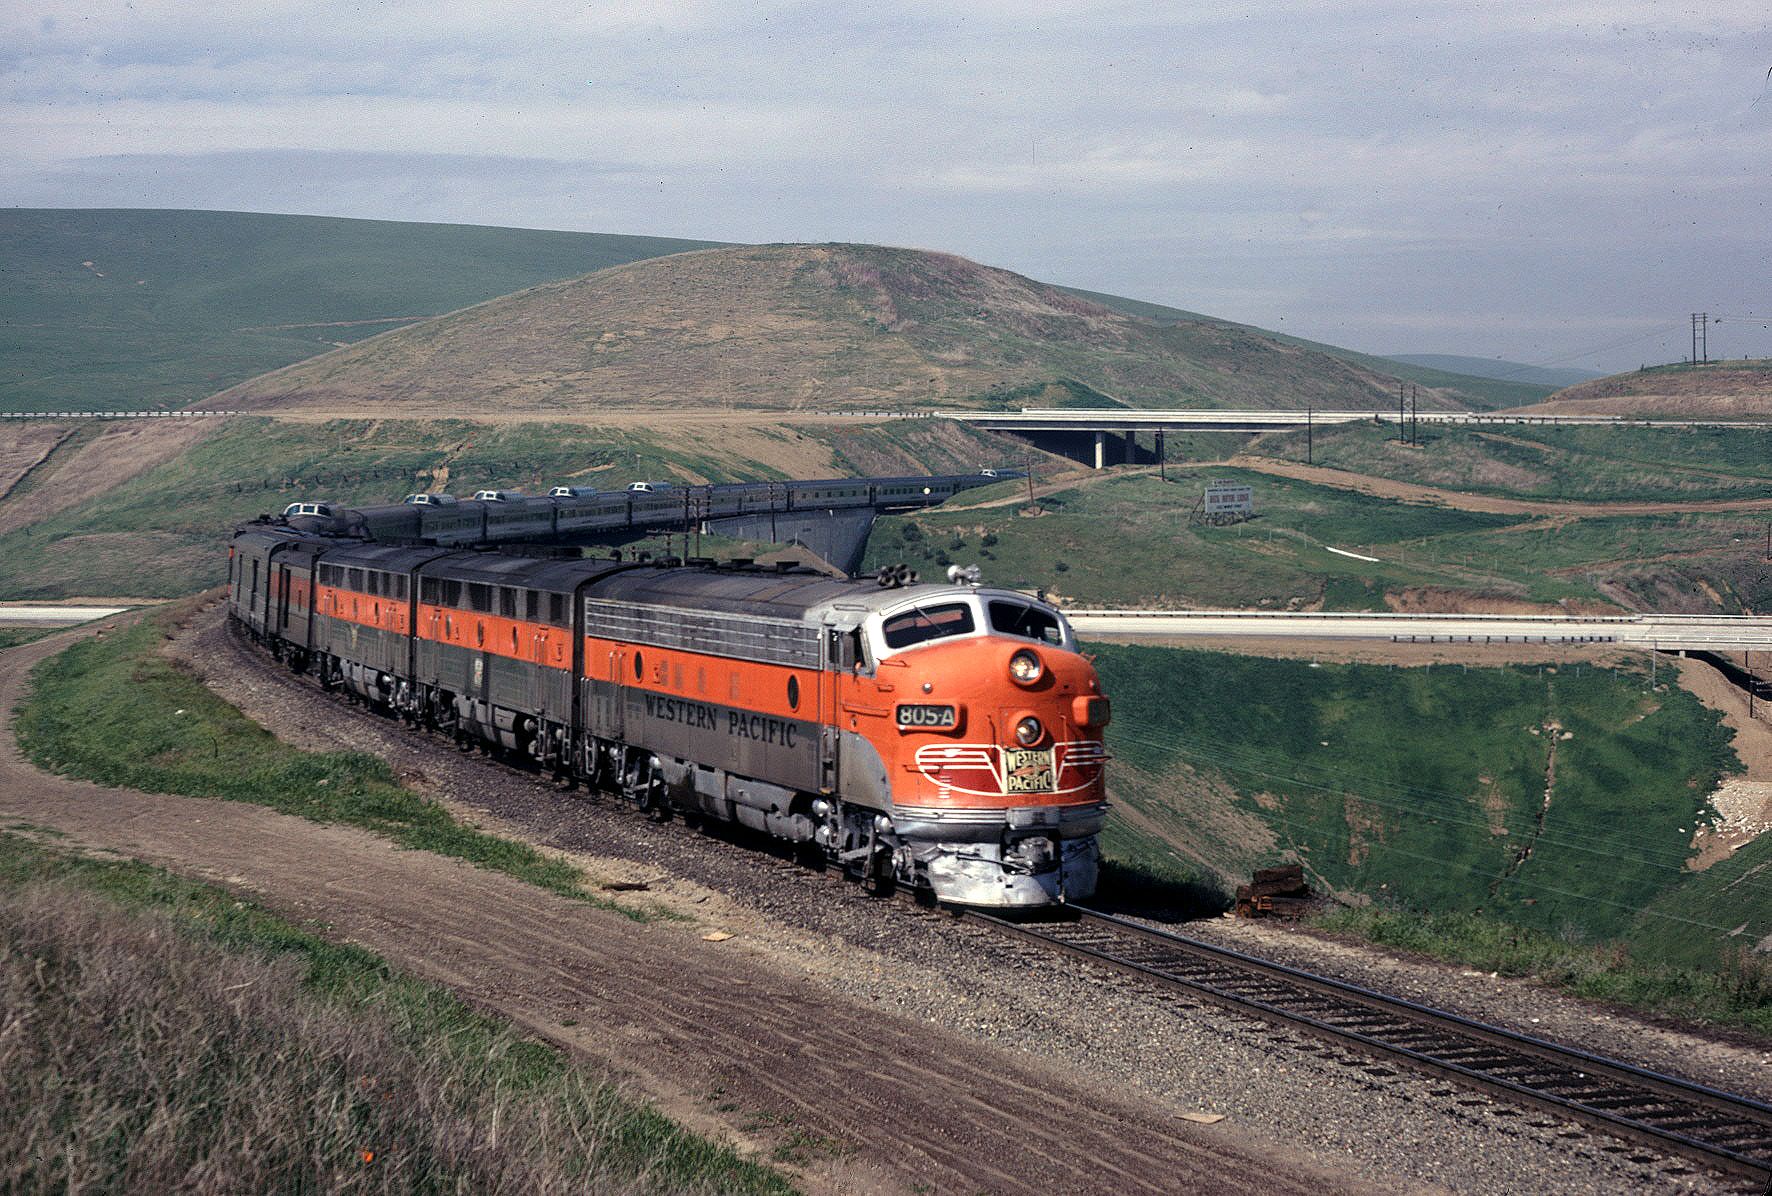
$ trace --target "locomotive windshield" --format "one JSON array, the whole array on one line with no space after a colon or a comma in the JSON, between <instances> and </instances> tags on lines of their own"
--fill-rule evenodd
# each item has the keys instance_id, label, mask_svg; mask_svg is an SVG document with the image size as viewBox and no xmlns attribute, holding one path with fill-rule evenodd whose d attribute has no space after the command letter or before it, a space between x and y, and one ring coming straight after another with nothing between
<instances>
[{"instance_id":1,"label":"locomotive windshield","mask_svg":"<svg viewBox=\"0 0 1772 1196\"><path fill-rule=\"evenodd\" d=\"M940 638L971 633L975 628L973 612L969 603L957 602L907 610L886 618L880 630L889 649L900 649Z\"/></svg>"},{"instance_id":2,"label":"locomotive windshield","mask_svg":"<svg viewBox=\"0 0 1772 1196\"><path fill-rule=\"evenodd\" d=\"M1064 630L1054 612L1019 603L1004 601L992 601L987 604L991 629L997 634L1013 636L1058 645L1065 642Z\"/></svg>"}]
</instances>

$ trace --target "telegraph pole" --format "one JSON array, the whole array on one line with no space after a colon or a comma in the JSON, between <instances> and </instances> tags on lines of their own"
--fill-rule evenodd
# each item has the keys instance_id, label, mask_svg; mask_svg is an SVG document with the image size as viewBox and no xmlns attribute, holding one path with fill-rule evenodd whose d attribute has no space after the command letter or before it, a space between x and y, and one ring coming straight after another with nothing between
<instances>
[{"instance_id":1,"label":"telegraph pole","mask_svg":"<svg viewBox=\"0 0 1772 1196\"><path fill-rule=\"evenodd\" d=\"M1691 359L1693 364L1708 363L1708 313L1693 312L1691 316L1692 324L1692 346Z\"/></svg>"},{"instance_id":2,"label":"telegraph pole","mask_svg":"<svg viewBox=\"0 0 1772 1196\"><path fill-rule=\"evenodd\" d=\"M1406 384L1399 381L1399 443L1405 443L1406 426L1405 405Z\"/></svg>"},{"instance_id":3,"label":"telegraph pole","mask_svg":"<svg viewBox=\"0 0 1772 1196\"><path fill-rule=\"evenodd\" d=\"M1160 480L1166 482L1166 465L1165 432L1160 428L1155 432L1156 446L1159 466Z\"/></svg>"},{"instance_id":4,"label":"telegraph pole","mask_svg":"<svg viewBox=\"0 0 1772 1196\"><path fill-rule=\"evenodd\" d=\"M1411 446L1415 446L1419 444L1418 430L1418 414L1417 389L1415 385L1411 383L1410 408L1411 421L1410 438Z\"/></svg>"},{"instance_id":5,"label":"telegraph pole","mask_svg":"<svg viewBox=\"0 0 1772 1196\"><path fill-rule=\"evenodd\" d=\"M1314 464L1314 406L1307 404L1307 464ZM1769 550L1772 550L1772 524L1769 524L1768 531Z\"/></svg>"}]
</instances>

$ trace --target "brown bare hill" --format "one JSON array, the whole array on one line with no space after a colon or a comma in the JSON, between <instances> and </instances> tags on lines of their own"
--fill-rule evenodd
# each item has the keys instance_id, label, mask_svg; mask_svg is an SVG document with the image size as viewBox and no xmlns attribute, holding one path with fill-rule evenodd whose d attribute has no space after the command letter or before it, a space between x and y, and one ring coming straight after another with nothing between
<instances>
[{"instance_id":1,"label":"brown bare hill","mask_svg":"<svg viewBox=\"0 0 1772 1196\"><path fill-rule=\"evenodd\" d=\"M1520 409L1531 413L1609 415L1641 417L1752 419L1772 419L1772 360L1763 359L1699 364L1676 363L1593 380L1560 390L1540 404Z\"/></svg>"},{"instance_id":2,"label":"brown bare hill","mask_svg":"<svg viewBox=\"0 0 1772 1196\"><path fill-rule=\"evenodd\" d=\"M1396 380L1358 364L1209 319L1167 323L1127 314L1021 276L945 254L861 245L778 245L716 249L653 259L537 287L388 333L251 380L210 398L202 406L266 411L490 416L538 412L573 418L615 409L887 409L951 406L1325 407L1389 410ZM1422 389L1425 406L1465 406L1457 392Z\"/></svg>"}]
</instances>

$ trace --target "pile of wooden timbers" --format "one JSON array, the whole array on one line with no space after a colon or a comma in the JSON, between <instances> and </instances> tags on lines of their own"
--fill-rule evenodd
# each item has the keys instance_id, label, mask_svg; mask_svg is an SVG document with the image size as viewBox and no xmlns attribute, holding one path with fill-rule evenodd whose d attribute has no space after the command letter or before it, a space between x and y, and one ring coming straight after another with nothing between
<instances>
[{"instance_id":1,"label":"pile of wooden timbers","mask_svg":"<svg viewBox=\"0 0 1772 1196\"><path fill-rule=\"evenodd\" d=\"M1235 912L1237 916L1250 918L1268 916L1296 917L1304 914L1312 899L1312 893L1305 881L1302 864L1295 864L1275 868L1257 869L1250 884L1238 886L1235 893Z\"/></svg>"}]
</instances>

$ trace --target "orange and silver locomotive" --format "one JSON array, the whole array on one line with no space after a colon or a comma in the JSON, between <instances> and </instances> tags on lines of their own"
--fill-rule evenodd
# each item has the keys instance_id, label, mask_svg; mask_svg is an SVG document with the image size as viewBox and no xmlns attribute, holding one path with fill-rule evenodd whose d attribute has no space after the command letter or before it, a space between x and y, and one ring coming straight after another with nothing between
<instances>
[{"instance_id":1,"label":"orange and silver locomotive","mask_svg":"<svg viewBox=\"0 0 1772 1196\"><path fill-rule=\"evenodd\" d=\"M1110 713L1094 670L1056 609L1018 593L963 585L914 584L892 588L795 569L548 559L343 542L284 528L243 529L230 556L232 614L278 655L388 711L469 742L495 745L561 777L621 791L651 813L728 820L800 845L872 884L924 888L940 900L976 906L1031 907L1090 896L1096 883L1098 834L1105 815L1103 731Z\"/></svg>"}]
</instances>

